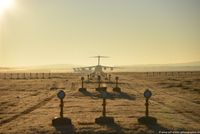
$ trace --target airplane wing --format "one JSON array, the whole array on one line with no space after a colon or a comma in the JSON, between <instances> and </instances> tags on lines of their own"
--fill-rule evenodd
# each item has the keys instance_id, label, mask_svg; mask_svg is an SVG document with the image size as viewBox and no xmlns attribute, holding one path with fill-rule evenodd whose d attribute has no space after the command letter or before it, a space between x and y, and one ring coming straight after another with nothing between
<instances>
[{"instance_id":1,"label":"airplane wing","mask_svg":"<svg viewBox=\"0 0 200 134\"><path fill-rule=\"evenodd\" d=\"M113 70L115 70L113 69L118 67L105 66L101 66L104 70L109 69L112 71Z\"/></svg>"},{"instance_id":2,"label":"airplane wing","mask_svg":"<svg viewBox=\"0 0 200 134\"><path fill-rule=\"evenodd\" d=\"M80 69L78 70L84 69L82 70L87 69L92 70L90 69L97 67L95 66L89 66L85 67L81 67L73 68L74 69Z\"/></svg>"},{"instance_id":3,"label":"airplane wing","mask_svg":"<svg viewBox=\"0 0 200 134\"><path fill-rule=\"evenodd\" d=\"M91 73L93 68L95 68L95 66L88 66L86 67L81 67L73 68L74 72L83 73Z\"/></svg>"},{"instance_id":4,"label":"airplane wing","mask_svg":"<svg viewBox=\"0 0 200 134\"><path fill-rule=\"evenodd\" d=\"M103 67L110 68L116 68L118 67L106 66L101 66L101 67L105 68Z\"/></svg>"}]
</instances>

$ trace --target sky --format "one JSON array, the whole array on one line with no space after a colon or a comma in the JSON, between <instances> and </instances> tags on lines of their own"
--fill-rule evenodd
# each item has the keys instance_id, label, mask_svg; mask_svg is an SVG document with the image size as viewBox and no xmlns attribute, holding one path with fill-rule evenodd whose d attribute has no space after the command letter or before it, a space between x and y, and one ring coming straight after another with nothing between
<instances>
[{"instance_id":1,"label":"sky","mask_svg":"<svg viewBox=\"0 0 200 134\"><path fill-rule=\"evenodd\" d=\"M102 64L107 65L123 65L146 64L157 64L180 63L196 61L200 61L200 0L14 0L8 9L0 14L0 66L8 67L23 66L34 66L41 65L62 64L85 65L94 65L97 63L96 59L89 58L90 56L103 55L111 57L102 60Z\"/></svg>"}]
</instances>

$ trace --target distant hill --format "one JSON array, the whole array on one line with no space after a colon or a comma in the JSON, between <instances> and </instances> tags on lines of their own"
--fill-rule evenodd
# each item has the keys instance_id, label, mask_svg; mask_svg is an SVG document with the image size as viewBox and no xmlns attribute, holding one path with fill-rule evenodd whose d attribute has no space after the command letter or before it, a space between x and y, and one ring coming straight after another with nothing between
<instances>
[{"instance_id":1,"label":"distant hill","mask_svg":"<svg viewBox=\"0 0 200 134\"><path fill-rule=\"evenodd\" d=\"M11 68L4 67L0 67L0 69L9 69Z\"/></svg>"},{"instance_id":2,"label":"distant hill","mask_svg":"<svg viewBox=\"0 0 200 134\"><path fill-rule=\"evenodd\" d=\"M191 62L183 63L171 64L169 65L176 66L200 66L200 61L196 61L198 62Z\"/></svg>"},{"instance_id":3,"label":"distant hill","mask_svg":"<svg viewBox=\"0 0 200 134\"><path fill-rule=\"evenodd\" d=\"M6 71L11 72L71 72L73 71L73 67L78 67L74 65L64 64L58 64L56 65L46 65L36 66L20 67L5 68L1 67L3 68L0 67L0 72L8 72Z\"/></svg>"},{"instance_id":4,"label":"distant hill","mask_svg":"<svg viewBox=\"0 0 200 134\"><path fill-rule=\"evenodd\" d=\"M54 64L56 65L46 65L38 66L26 67L24 68L25 70L35 72L35 71L38 72L70 72L74 69L72 68L76 66L75 65L65 64L56 64L58 65Z\"/></svg>"},{"instance_id":5,"label":"distant hill","mask_svg":"<svg viewBox=\"0 0 200 134\"><path fill-rule=\"evenodd\" d=\"M120 66L118 70L117 68L117 71L134 72L150 72L148 71L152 72L155 71L153 72L160 71L200 71L200 61L195 62L182 63L170 64L156 64L140 65L132 65L124 66Z\"/></svg>"}]
</instances>

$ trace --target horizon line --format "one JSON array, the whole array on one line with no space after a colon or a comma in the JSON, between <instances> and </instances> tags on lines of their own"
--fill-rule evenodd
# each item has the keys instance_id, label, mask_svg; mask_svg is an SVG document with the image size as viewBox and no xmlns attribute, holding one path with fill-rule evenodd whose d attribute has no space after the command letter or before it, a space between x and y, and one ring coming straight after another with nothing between
<instances>
[{"instance_id":1,"label":"horizon line","mask_svg":"<svg viewBox=\"0 0 200 134\"><path fill-rule=\"evenodd\" d=\"M36 67L47 66L51 67L49 66L65 65L68 66L66 65L71 66L89 66L84 64L84 65L73 64L63 63L58 63L56 64L46 64L30 65L24 65L8 66L1 66L0 64L0 68L23 68ZM148 64L150 63L146 64L144 63L134 64L128 64L114 65L115 66L142 66L157 65L168 65L183 64L198 63L200 64L200 60L198 61L192 61L184 62L168 63L152 63ZM95 63L94 67L96 65Z\"/></svg>"}]
</instances>

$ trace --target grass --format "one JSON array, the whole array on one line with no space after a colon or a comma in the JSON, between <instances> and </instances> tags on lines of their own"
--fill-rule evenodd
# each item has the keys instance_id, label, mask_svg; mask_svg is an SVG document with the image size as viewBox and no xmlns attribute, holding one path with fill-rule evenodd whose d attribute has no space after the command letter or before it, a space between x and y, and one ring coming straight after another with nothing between
<instances>
[{"instance_id":1,"label":"grass","mask_svg":"<svg viewBox=\"0 0 200 134\"><path fill-rule=\"evenodd\" d=\"M102 100L101 93L95 91L97 84L95 83L85 83L85 87L87 87L87 92L78 92L78 88L81 87L80 78L77 74L54 74L55 77L51 79L28 79L24 80L6 79L0 79L0 134L14 134L18 133L31 134L62 134L66 133L89 134L97 133L98 134L112 134L116 133L129 134L145 134L158 133L159 130L186 130L184 131L200 130L199 123L200 125L200 82L199 84L200 75L195 72L191 74L183 73L180 78L176 76L165 76L164 73L161 75L147 76L146 73L112 73L113 82L116 75L119 76L119 81L123 84L118 84L122 90L122 93L118 93L111 91L115 84L105 84L108 88L107 109L107 115L115 118L115 124L109 125L101 125L95 124L94 120L102 115ZM66 96L64 102L64 116L72 119L73 126L67 126L59 128L56 128L51 125L51 121L54 117L59 116L59 100L56 95L59 89L65 87ZM150 101L150 115L156 117L159 123L155 125L143 125L138 123L137 119L144 116L145 110L143 92L148 88L152 91L153 95ZM52 86L56 86L55 90L50 90Z\"/></svg>"}]
</instances>

